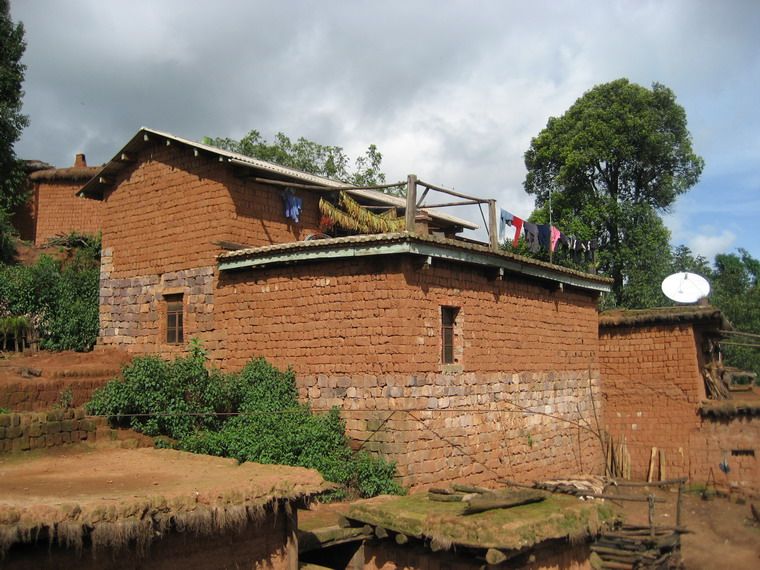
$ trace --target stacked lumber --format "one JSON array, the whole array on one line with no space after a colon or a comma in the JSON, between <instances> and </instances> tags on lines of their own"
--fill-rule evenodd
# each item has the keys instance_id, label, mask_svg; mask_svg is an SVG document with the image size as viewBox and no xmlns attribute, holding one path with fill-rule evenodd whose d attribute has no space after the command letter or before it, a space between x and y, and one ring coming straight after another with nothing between
<instances>
[{"instance_id":1,"label":"stacked lumber","mask_svg":"<svg viewBox=\"0 0 760 570\"><path fill-rule=\"evenodd\" d=\"M586 476L582 478L565 479L538 481L533 484L535 488L549 491L575 495L580 497L602 495L606 485L606 481L602 477L594 476Z\"/></svg>"},{"instance_id":2,"label":"stacked lumber","mask_svg":"<svg viewBox=\"0 0 760 570\"><path fill-rule=\"evenodd\" d=\"M451 489L433 488L428 491L428 498L433 501L448 502L462 502L466 504L466 508L463 514L473 514L494 509L509 508L537 502L544 500L545 495L539 491L520 489L505 489L493 490L466 485L454 484Z\"/></svg>"},{"instance_id":3,"label":"stacked lumber","mask_svg":"<svg viewBox=\"0 0 760 570\"><path fill-rule=\"evenodd\" d=\"M631 525L624 525L613 530L602 533L595 543L591 545L592 557L592 567L599 569L624 570L665 568L672 567L679 557L680 541L679 529Z\"/></svg>"}]
</instances>

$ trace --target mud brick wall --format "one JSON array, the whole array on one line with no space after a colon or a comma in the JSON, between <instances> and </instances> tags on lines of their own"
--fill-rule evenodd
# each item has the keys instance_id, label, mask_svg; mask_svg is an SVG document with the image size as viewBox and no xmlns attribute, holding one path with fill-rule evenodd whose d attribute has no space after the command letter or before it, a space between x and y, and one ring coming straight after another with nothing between
<instances>
[{"instance_id":1,"label":"mud brick wall","mask_svg":"<svg viewBox=\"0 0 760 570\"><path fill-rule=\"evenodd\" d=\"M632 478L645 479L648 473L652 446L665 451L664 465L667 478L689 476L689 444L691 436L700 428L698 405L705 397L704 381L699 370L697 341L693 325L664 323L645 326L600 327L599 355L604 403L604 425L616 441L625 437L632 464ZM655 468L659 469L659 455L655 462Z\"/></svg>"},{"instance_id":2,"label":"mud brick wall","mask_svg":"<svg viewBox=\"0 0 760 570\"><path fill-rule=\"evenodd\" d=\"M297 192L304 202L299 224L285 218L281 189L250 182L236 175L233 169L203 155L196 157L191 150L158 145L144 151L135 161L136 166L124 174L104 200L103 254L101 265L100 333L98 345L124 348L133 353L156 353L167 356L180 352L185 347L166 344L163 294L184 293L184 328L186 341L195 336L203 340L207 349L215 350L219 338L214 332L213 320L216 255L223 251L215 242L225 241L253 246L261 246L300 240L319 229L318 193Z\"/></svg>"},{"instance_id":3,"label":"mud brick wall","mask_svg":"<svg viewBox=\"0 0 760 570\"><path fill-rule=\"evenodd\" d=\"M80 181L40 181L35 183L36 201L36 230L34 239L35 245L40 246L56 235L69 233L75 231L80 233L97 234L102 228L103 203L99 200L77 197L76 193L84 183Z\"/></svg>"},{"instance_id":4,"label":"mud brick wall","mask_svg":"<svg viewBox=\"0 0 760 570\"><path fill-rule=\"evenodd\" d=\"M319 221L318 194L314 192L296 192L303 200L303 212L298 224L285 218L281 190L248 181L231 168L218 162L218 158L202 155L195 157L192 150L157 143L135 157L135 167L124 172L104 198L103 246L111 250L112 278L143 278L195 268L215 266L215 255L223 251L213 242L226 241L253 246L260 246L300 240L317 230Z\"/></svg>"},{"instance_id":5,"label":"mud brick wall","mask_svg":"<svg viewBox=\"0 0 760 570\"><path fill-rule=\"evenodd\" d=\"M14 209L11 221L18 234L20 239L31 242L35 242L36 222L36 200L33 195L28 202L18 206Z\"/></svg>"},{"instance_id":6,"label":"mud brick wall","mask_svg":"<svg viewBox=\"0 0 760 570\"><path fill-rule=\"evenodd\" d=\"M340 260L220 275L215 301L220 349L212 355L224 368L239 369L253 356L264 356L280 367L292 366L297 375L301 396L321 410L333 405L341 406L350 436L367 442L364 446L397 461L406 485L422 486L460 479L485 482L501 477L524 479L598 470L602 466L598 441L577 423L594 422L591 396L599 397L598 345L596 299L593 293L553 290L523 277L507 277L502 281L490 281L479 269L436 263L425 271L410 257L395 256L387 259ZM441 306L460 307L455 328L456 365L441 364Z\"/></svg>"},{"instance_id":7,"label":"mud brick wall","mask_svg":"<svg viewBox=\"0 0 760 570\"><path fill-rule=\"evenodd\" d=\"M717 483L741 491L760 496L760 417L737 416L723 419L706 417L701 420L699 430L691 434L689 442L690 448L689 478L695 483L705 483L708 479L711 470ZM724 473L719 466L725 460L730 469L728 473Z\"/></svg>"},{"instance_id":8,"label":"mud brick wall","mask_svg":"<svg viewBox=\"0 0 760 570\"><path fill-rule=\"evenodd\" d=\"M16 382L4 383L0 385L0 408L13 411L21 412L49 410L59 404L67 391L71 392L71 405L80 406L90 400L92 393L106 383L107 379L83 379L74 381L64 379L39 381L31 379Z\"/></svg>"},{"instance_id":9,"label":"mud brick wall","mask_svg":"<svg viewBox=\"0 0 760 570\"><path fill-rule=\"evenodd\" d=\"M68 409L39 413L8 413L0 414L0 452L17 452L81 442L95 439L96 427L95 422L85 418L84 409Z\"/></svg>"}]
</instances>

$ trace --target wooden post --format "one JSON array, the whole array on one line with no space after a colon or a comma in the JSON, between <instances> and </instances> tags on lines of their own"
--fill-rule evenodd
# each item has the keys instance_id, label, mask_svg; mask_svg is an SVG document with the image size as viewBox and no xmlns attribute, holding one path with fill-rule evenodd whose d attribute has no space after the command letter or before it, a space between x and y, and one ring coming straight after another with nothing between
<instances>
[{"instance_id":1,"label":"wooden post","mask_svg":"<svg viewBox=\"0 0 760 570\"><path fill-rule=\"evenodd\" d=\"M489 206L489 228L488 228L490 240L490 246L493 251L498 251L499 247L498 224L497 219L496 200L491 198L488 202Z\"/></svg>"},{"instance_id":2,"label":"wooden post","mask_svg":"<svg viewBox=\"0 0 760 570\"><path fill-rule=\"evenodd\" d=\"M682 498L684 487L684 482L679 483L677 499L676 510L676 522L675 526L679 528L681 527L682 509L682 504L683 498Z\"/></svg>"},{"instance_id":3,"label":"wooden post","mask_svg":"<svg viewBox=\"0 0 760 570\"><path fill-rule=\"evenodd\" d=\"M650 538L654 538L655 534L655 497L651 494L647 496L648 504L648 513L649 527Z\"/></svg>"},{"instance_id":4,"label":"wooden post","mask_svg":"<svg viewBox=\"0 0 760 570\"><path fill-rule=\"evenodd\" d=\"M287 570L299 570L299 565L298 538L297 539L298 525L298 521L297 508L295 504L286 501L280 504L285 514L286 554L286 564Z\"/></svg>"},{"instance_id":5,"label":"wooden post","mask_svg":"<svg viewBox=\"0 0 760 570\"><path fill-rule=\"evenodd\" d=\"M405 217L405 228L407 232L415 233L416 203L417 177L413 174L409 174L407 180L406 210Z\"/></svg>"}]
</instances>

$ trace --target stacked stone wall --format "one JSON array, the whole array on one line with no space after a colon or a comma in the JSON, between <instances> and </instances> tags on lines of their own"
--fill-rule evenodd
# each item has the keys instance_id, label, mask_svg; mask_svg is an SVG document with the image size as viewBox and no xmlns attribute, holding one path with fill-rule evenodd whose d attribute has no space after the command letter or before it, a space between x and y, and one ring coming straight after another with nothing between
<instances>
[{"instance_id":1,"label":"stacked stone wall","mask_svg":"<svg viewBox=\"0 0 760 570\"><path fill-rule=\"evenodd\" d=\"M52 181L40 181L35 183L36 203L36 228L34 240L36 246L40 246L46 243L49 239L58 235L74 232L90 234L96 234L102 230L103 204L100 200L79 197L75 195L82 186L82 182Z\"/></svg>"},{"instance_id":2,"label":"stacked stone wall","mask_svg":"<svg viewBox=\"0 0 760 570\"><path fill-rule=\"evenodd\" d=\"M37 413L6 413L0 414L0 452L16 452L95 440L97 426L95 422L85 417L84 410L80 409L68 409Z\"/></svg>"},{"instance_id":3,"label":"stacked stone wall","mask_svg":"<svg viewBox=\"0 0 760 570\"><path fill-rule=\"evenodd\" d=\"M155 353L168 356L182 352L190 338L197 337L204 341L207 349L213 350L217 348L214 337L214 270L211 266L145 276L113 278L112 249L107 247L103 252L101 263L100 292L100 331L98 346L124 348L133 353ZM166 333L165 295L182 294L184 306L183 320L185 342L177 344L167 344Z\"/></svg>"},{"instance_id":4,"label":"stacked stone wall","mask_svg":"<svg viewBox=\"0 0 760 570\"><path fill-rule=\"evenodd\" d=\"M100 379L77 379L39 380L31 379L14 382L4 382L0 387L0 409L4 409L19 412L49 410L69 399L68 405L80 406L89 401L94 391L106 384L107 379Z\"/></svg>"},{"instance_id":5,"label":"stacked stone wall","mask_svg":"<svg viewBox=\"0 0 760 570\"><path fill-rule=\"evenodd\" d=\"M599 399L599 374L596 357L598 339L595 294L567 290L563 293L517 276L494 282L478 269L446 264L423 270L413 257L398 257L382 260L325 261L312 264L221 274L215 297L216 326L222 345L212 356L226 369L240 369L251 357L264 356L280 367L293 367L302 397L320 410L336 405L342 408L350 437L396 461L406 484L421 486L461 479L486 482L502 477L525 479L582 472L597 472L601 466L600 445L589 429L595 424L592 396ZM459 307L454 340L457 363L441 363L441 306Z\"/></svg>"}]
</instances>

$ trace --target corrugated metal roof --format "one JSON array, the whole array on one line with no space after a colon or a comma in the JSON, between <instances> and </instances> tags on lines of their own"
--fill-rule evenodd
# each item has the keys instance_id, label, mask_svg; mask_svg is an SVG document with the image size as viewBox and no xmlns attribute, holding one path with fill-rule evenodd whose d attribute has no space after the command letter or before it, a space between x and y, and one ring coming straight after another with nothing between
<instances>
[{"instance_id":1,"label":"corrugated metal roof","mask_svg":"<svg viewBox=\"0 0 760 570\"><path fill-rule=\"evenodd\" d=\"M429 246L422 255L438 255L447 250L465 255L439 255L445 259L464 261L477 259L476 263L496 267L505 267L510 271L599 291L609 291L612 280L598 275L589 274L521 256L505 251L493 251L487 246L432 236L422 236L406 232L392 233L363 235L286 243L254 248L249 248L223 253L217 257L221 269L237 269L255 265L273 264L297 260L298 253L310 252L309 259L316 259L334 257L336 252L341 256L351 256L353 248L407 243L419 246ZM420 253L420 247L412 247L407 250L389 250L385 253ZM469 259L466 254L472 254ZM247 264L245 260L253 261Z\"/></svg>"},{"instance_id":2,"label":"corrugated metal roof","mask_svg":"<svg viewBox=\"0 0 760 570\"><path fill-rule=\"evenodd\" d=\"M148 128L143 126L122 149L90 180L80 190L79 195L96 196L100 195L105 185L100 182L100 178L108 179L129 164L120 160L122 153L134 152L145 143L145 135L158 137L194 148L226 159L238 165L250 167L261 171L279 175L308 184L323 186L327 189L348 188L352 185L282 166L187 139L168 133ZM350 194L385 205L405 208L407 200L374 190L352 189L346 191ZM425 210L432 218L454 225L473 230L479 228L477 224L449 214Z\"/></svg>"}]
</instances>

